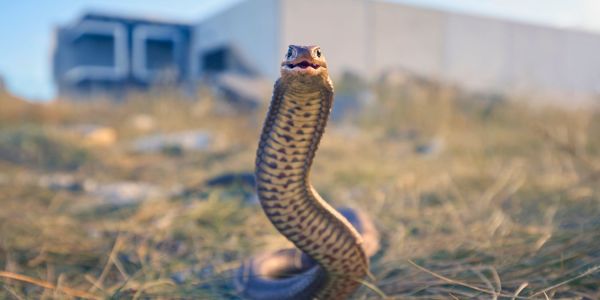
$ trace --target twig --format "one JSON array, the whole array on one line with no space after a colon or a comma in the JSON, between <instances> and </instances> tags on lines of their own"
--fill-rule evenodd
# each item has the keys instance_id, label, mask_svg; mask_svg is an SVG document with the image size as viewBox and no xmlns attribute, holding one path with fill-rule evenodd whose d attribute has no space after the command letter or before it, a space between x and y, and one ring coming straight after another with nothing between
<instances>
[{"instance_id":1,"label":"twig","mask_svg":"<svg viewBox=\"0 0 600 300\"><path fill-rule=\"evenodd\" d=\"M420 270L429 274L437 278L452 284L458 285L472 289L489 295L517 299L530 299L528 298L520 297L512 295L504 294L499 291L497 292L488 290L475 286L459 281L452 279L436 273L421 266L409 259L408 262L412 265Z\"/></svg>"},{"instance_id":2,"label":"twig","mask_svg":"<svg viewBox=\"0 0 600 300\"><path fill-rule=\"evenodd\" d=\"M132 299L135 300L139 299L143 294L144 291L151 288L162 285L168 285L175 286L175 285L172 281L168 280L158 280L160 281L150 282L145 284L136 291L136 293Z\"/></svg>"},{"instance_id":3,"label":"twig","mask_svg":"<svg viewBox=\"0 0 600 300\"><path fill-rule=\"evenodd\" d=\"M408 262L412 265L420 270L429 274L437 278L453 284L459 285L488 294L492 295L496 295L495 291L490 291L476 286L470 285L466 283L451 279L442 275L438 274L419 265L409 259Z\"/></svg>"},{"instance_id":4,"label":"twig","mask_svg":"<svg viewBox=\"0 0 600 300\"><path fill-rule=\"evenodd\" d=\"M116 256L116 254L120 249L123 239L122 235L118 235L116 239L112 249L109 255L106 263L100 275L96 281L91 283L93 284L92 285L88 291L93 292L100 288L101 290L103 287L103 282L109 271L112 264L114 264L114 259Z\"/></svg>"},{"instance_id":5,"label":"twig","mask_svg":"<svg viewBox=\"0 0 600 300\"><path fill-rule=\"evenodd\" d=\"M514 296L510 299L512 300L515 300L519 295L529 284L528 282L523 282L515 292Z\"/></svg>"},{"instance_id":6,"label":"twig","mask_svg":"<svg viewBox=\"0 0 600 300\"><path fill-rule=\"evenodd\" d=\"M486 285L490 290L490 291L494 291L492 300L497 300L498 298L498 296L495 291L497 290L495 288L489 279L480 271L476 269L472 270Z\"/></svg>"},{"instance_id":7,"label":"twig","mask_svg":"<svg viewBox=\"0 0 600 300\"><path fill-rule=\"evenodd\" d=\"M600 271L600 265L598 265L591 268L579 275L556 284L537 292L530 296L533 297L543 294L547 297L546 292L550 291L566 284L584 277L591 275L596 272Z\"/></svg>"},{"instance_id":8,"label":"twig","mask_svg":"<svg viewBox=\"0 0 600 300\"><path fill-rule=\"evenodd\" d=\"M365 280L359 279L356 280L356 281L365 286L377 294L382 299L392 299L388 296L376 286L373 284Z\"/></svg>"},{"instance_id":9,"label":"twig","mask_svg":"<svg viewBox=\"0 0 600 300\"><path fill-rule=\"evenodd\" d=\"M58 287L51 283L23 275L5 271L0 271L0 277L16 280L36 285L46 289L49 289L62 292L68 295L73 297L77 297L87 299L99 299L99 297L85 291L82 291L66 287Z\"/></svg>"}]
</instances>

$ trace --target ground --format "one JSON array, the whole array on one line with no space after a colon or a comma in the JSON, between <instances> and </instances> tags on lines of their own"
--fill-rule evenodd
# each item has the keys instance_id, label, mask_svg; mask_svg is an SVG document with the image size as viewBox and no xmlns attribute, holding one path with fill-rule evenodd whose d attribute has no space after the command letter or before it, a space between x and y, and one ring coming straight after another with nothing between
<instances>
[{"instance_id":1,"label":"ground","mask_svg":"<svg viewBox=\"0 0 600 300\"><path fill-rule=\"evenodd\" d=\"M600 109L562 109L525 105L524 100L474 94L433 83L415 81L372 85L370 100L328 126L311 175L314 185L330 203L360 208L373 217L382 237L382 250L371 259L372 278L356 293L355 299L495 299L600 299ZM172 92L156 92L146 95L134 95L125 105L104 102L31 104L0 94L0 298L153 298L236 299L230 280L232 271L245 259L264 251L290 246L267 221L244 182L209 188L204 182L225 173L252 172L258 134L267 106L250 113L222 106L219 98L202 91L195 101ZM171 146L157 152L133 151L133 140L150 134L179 132L200 129L211 134L210 145L194 151ZM113 203L105 195L90 191L119 182L142 184L163 192ZM357 83L343 82L336 86L339 93L356 93ZM81 124L94 124L84 128L102 128L106 134L89 135Z\"/></svg>"}]
</instances>

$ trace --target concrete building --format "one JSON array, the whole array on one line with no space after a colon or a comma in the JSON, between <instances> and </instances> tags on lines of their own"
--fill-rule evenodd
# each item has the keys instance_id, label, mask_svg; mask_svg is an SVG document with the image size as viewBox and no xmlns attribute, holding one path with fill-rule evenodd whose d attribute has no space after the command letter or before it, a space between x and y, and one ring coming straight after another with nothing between
<instances>
[{"instance_id":1,"label":"concrete building","mask_svg":"<svg viewBox=\"0 0 600 300\"><path fill-rule=\"evenodd\" d=\"M249 69L273 79L278 75L278 66L288 44L318 44L322 46L334 78L347 70L369 79L388 71L405 70L419 75L448 81L476 90L507 92L574 98L596 96L600 91L600 36L596 33L542 26L506 20L411 6L388 1L364 0L302 0L247 0L198 23L194 31L194 74L209 72L213 66L211 55L220 49L232 49L238 57L236 61L246 63ZM226 54L221 67L228 66Z\"/></svg>"},{"instance_id":2,"label":"concrete building","mask_svg":"<svg viewBox=\"0 0 600 300\"><path fill-rule=\"evenodd\" d=\"M327 58L334 80L344 72L351 72L371 80L386 72L407 71L418 75L456 83L469 89L542 95L557 95L561 98L592 97L600 93L600 35L596 33L551 27L412 6L388 1L366 0L244 0L189 27L178 24L154 23L89 15L58 32L55 60L55 77L62 93L75 87L87 90L98 85L121 88L124 83L146 86L158 78L165 66L174 67L179 81L192 84L202 78L218 78L223 74L236 74L248 78L261 76L271 80L278 76L280 62L288 44L320 44ZM96 54L86 54L88 50Z\"/></svg>"},{"instance_id":3,"label":"concrete building","mask_svg":"<svg viewBox=\"0 0 600 300\"><path fill-rule=\"evenodd\" d=\"M103 14L90 13L84 15L73 24L57 29L55 35L55 48L53 52L53 66L54 78L61 96L81 99L91 95L104 95L118 99L126 92L132 90L142 90L157 84L173 84L182 86L192 81L189 62L191 45L191 26L183 24Z\"/></svg>"}]
</instances>

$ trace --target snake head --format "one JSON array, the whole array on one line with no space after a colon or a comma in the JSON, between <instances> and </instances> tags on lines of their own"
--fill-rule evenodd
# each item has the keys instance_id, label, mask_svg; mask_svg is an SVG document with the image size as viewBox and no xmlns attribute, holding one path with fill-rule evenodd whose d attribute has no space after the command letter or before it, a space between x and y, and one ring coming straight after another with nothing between
<instances>
[{"instance_id":1,"label":"snake head","mask_svg":"<svg viewBox=\"0 0 600 300\"><path fill-rule=\"evenodd\" d=\"M309 46L290 45L288 48L281 65L281 73L282 77L293 75L314 76L328 76L327 69L327 63L320 47L315 45Z\"/></svg>"}]
</instances>

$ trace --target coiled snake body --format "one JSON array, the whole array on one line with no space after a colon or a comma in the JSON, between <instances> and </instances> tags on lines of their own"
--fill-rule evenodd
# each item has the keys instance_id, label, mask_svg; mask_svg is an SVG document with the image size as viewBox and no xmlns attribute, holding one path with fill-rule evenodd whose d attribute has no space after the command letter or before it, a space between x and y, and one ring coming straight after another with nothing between
<instances>
[{"instance_id":1,"label":"coiled snake body","mask_svg":"<svg viewBox=\"0 0 600 300\"><path fill-rule=\"evenodd\" d=\"M345 299L354 292L369 270L368 258L377 248L377 233L369 220L362 214L349 209L338 212L321 198L310 183L310 169L333 104L333 86L328 74L326 61L318 46L297 46L291 45L281 65L281 77L276 81L272 99L262 132L257 152L255 176L257 181L257 190L261 205L268 218L278 230L301 250L289 249L263 255L250 260L238 270L235 280L237 289L246 297L256 299ZM363 243L362 233L368 243Z\"/></svg>"}]
</instances>

